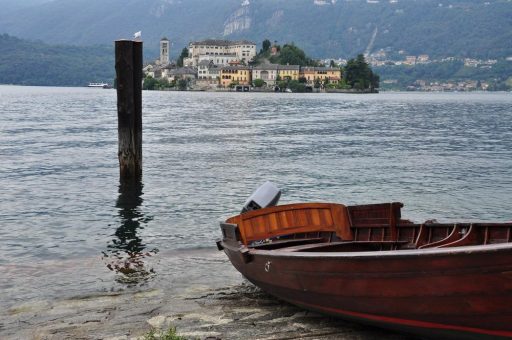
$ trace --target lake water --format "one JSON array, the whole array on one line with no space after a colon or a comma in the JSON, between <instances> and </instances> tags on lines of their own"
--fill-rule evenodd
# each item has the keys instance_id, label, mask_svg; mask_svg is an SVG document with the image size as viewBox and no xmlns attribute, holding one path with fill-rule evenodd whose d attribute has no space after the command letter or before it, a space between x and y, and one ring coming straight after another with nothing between
<instances>
[{"instance_id":1,"label":"lake water","mask_svg":"<svg viewBox=\"0 0 512 340\"><path fill-rule=\"evenodd\" d=\"M116 91L97 89L0 86L0 304L9 306L33 299L80 294L96 290L124 289L130 286L158 284L162 277L161 263L186 248L211 249L219 235L218 221L239 212L247 196L264 181L272 180L283 190L281 203L304 201L330 201L353 204L400 201L405 204L403 216L419 222L434 218L440 221L510 221L512 217L512 93L386 93L367 95L319 94L143 92L143 179L140 185L128 188L118 186Z\"/></svg>"}]
</instances>

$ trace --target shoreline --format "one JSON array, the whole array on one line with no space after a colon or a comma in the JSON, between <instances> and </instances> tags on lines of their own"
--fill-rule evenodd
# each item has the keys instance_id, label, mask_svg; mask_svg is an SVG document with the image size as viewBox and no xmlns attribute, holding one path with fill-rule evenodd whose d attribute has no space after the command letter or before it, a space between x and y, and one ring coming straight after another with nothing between
<instances>
[{"instance_id":1,"label":"shoreline","mask_svg":"<svg viewBox=\"0 0 512 340\"><path fill-rule=\"evenodd\" d=\"M343 90L341 89L328 89L326 90L297 92L275 91L271 89L262 89L252 88L248 91L241 91L230 88L203 89L195 89L181 90L173 88L164 88L166 89L150 90L143 90L146 91L153 91L186 92L204 92L237 93L289 93L314 94L331 93L354 94L376 94L380 92L377 90L372 91L368 90L363 91L348 89Z\"/></svg>"},{"instance_id":2,"label":"shoreline","mask_svg":"<svg viewBox=\"0 0 512 340\"><path fill-rule=\"evenodd\" d=\"M481 90L463 91L426 91L418 90L412 91L404 89L403 90L397 89L379 89L378 91L372 93L420 93L424 94L429 93L435 94L444 93L453 94L457 93L474 94L474 93L481 94L483 93L496 94L512 93L510 90L485 91ZM92 90L117 90L114 88L105 89L101 88L90 88L85 85L38 85L12 84L0 84L0 86L7 87L30 87L53 88L80 88ZM199 89L193 90L180 90L172 88L167 89L155 90L143 90L143 91L166 92L164 91L179 92L237 92L230 89L225 89L203 90ZM337 92L335 90L333 93L368 94L373 92L356 92L349 90L341 90ZM285 92L275 92L271 90L259 91L253 91L248 92L267 93L287 93ZM314 92L292 92L295 93L331 93L331 92L320 91ZM341 92L346 91L348 92Z\"/></svg>"},{"instance_id":3,"label":"shoreline","mask_svg":"<svg viewBox=\"0 0 512 340\"><path fill-rule=\"evenodd\" d=\"M100 289L67 297L41 298L17 304L0 312L0 338L5 339L59 339L68 338L121 340L126 339L140 339L152 329L165 331L175 326L178 334L191 339L299 339L303 338L330 339L411 339L409 335L351 323L310 312L277 299L265 293L247 281L232 267L224 253L213 249L195 250L174 251L162 255L156 269L160 276L152 283L130 288L111 291ZM76 270L81 271L81 267L77 265ZM174 255L170 259L164 255Z\"/></svg>"}]
</instances>

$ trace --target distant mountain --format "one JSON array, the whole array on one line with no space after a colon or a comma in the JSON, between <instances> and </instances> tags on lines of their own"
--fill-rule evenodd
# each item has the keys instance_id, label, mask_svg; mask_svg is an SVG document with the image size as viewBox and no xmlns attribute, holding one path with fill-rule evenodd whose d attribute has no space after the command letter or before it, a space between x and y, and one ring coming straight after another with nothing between
<instances>
[{"instance_id":1,"label":"distant mountain","mask_svg":"<svg viewBox=\"0 0 512 340\"><path fill-rule=\"evenodd\" d=\"M20 6L7 5L10 1L0 0L0 32L32 40L39 39L48 43L71 44L76 45L111 44L113 40L132 37L133 32L141 30L146 50L156 56L159 38L166 36L174 43L171 53L174 57L191 41L208 38L249 39L259 44L264 39L276 40L280 43L293 42L304 49L307 54L313 57L353 57L359 53L384 49L391 53L403 52L410 55L428 54L432 57L456 56L460 57L497 58L512 56L512 1L508 0L272 0L23 0Z\"/></svg>"},{"instance_id":2,"label":"distant mountain","mask_svg":"<svg viewBox=\"0 0 512 340\"><path fill-rule=\"evenodd\" d=\"M114 52L113 47L97 46L93 48L87 47L59 46L48 45L43 43L23 40L4 34L0 34L0 84L39 85L64 86L84 86L91 82L113 82L115 72L114 63Z\"/></svg>"},{"instance_id":3,"label":"distant mountain","mask_svg":"<svg viewBox=\"0 0 512 340\"><path fill-rule=\"evenodd\" d=\"M10 11L23 9L26 8L33 6L39 5L44 3L54 1L52 0L14 0L16 1L10 0L0 0L0 7L4 13L6 13Z\"/></svg>"}]
</instances>

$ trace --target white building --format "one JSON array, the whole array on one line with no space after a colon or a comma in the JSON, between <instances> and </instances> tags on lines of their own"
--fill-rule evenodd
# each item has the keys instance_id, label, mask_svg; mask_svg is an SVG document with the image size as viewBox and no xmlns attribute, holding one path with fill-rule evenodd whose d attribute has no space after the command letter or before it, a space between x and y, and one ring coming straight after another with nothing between
<instances>
[{"instance_id":1,"label":"white building","mask_svg":"<svg viewBox=\"0 0 512 340\"><path fill-rule=\"evenodd\" d=\"M171 74L170 76L171 70L175 69L170 65L168 63L168 65L161 67L160 69L161 75L160 73L160 78L169 80L170 82Z\"/></svg>"},{"instance_id":2,"label":"white building","mask_svg":"<svg viewBox=\"0 0 512 340\"><path fill-rule=\"evenodd\" d=\"M421 55L420 54L417 58L416 63L420 63L418 64L424 63L428 63L429 61L429 56L425 54Z\"/></svg>"},{"instance_id":3,"label":"white building","mask_svg":"<svg viewBox=\"0 0 512 340\"><path fill-rule=\"evenodd\" d=\"M202 62L203 61L213 62L213 64L221 66L226 66L230 64L239 60L239 58L234 54L230 54L232 55L200 55L198 59L198 64Z\"/></svg>"},{"instance_id":4,"label":"white building","mask_svg":"<svg viewBox=\"0 0 512 340\"><path fill-rule=\"evenodd\" d=\"M207 79L211 80L212 83L218 83L220 78L220 67L214 65L209 68L208 69L206 74L207 78Z\"/></svg>"},{"instance_id":5,"label":"white building","mask_svg":"<svg viewBox=\"0 0 512 340\"><path fill-rule=\"evenodd\" d=\"M208 69L210 66L210 64L211 62L207 60L204 60L199 62L197 67L198 69L198 80L206 80L207 78Z\"/></svg>"},{"instance_id":6,"label":"white building","mask_svg":"<svg viewBox=\"0 0 512 340\"><path fill-rule=\"evenodd\" d=\"M220 68L211 61L205 60L198 63L198 82L204 84L218 84L219 80Z\"/></svg>"},{"instance_id":7,"label":"white building","mask_svg":"<svg viewBox=\"0 0 512 340\"><path fill-rule=\"evenodd\" d=\"M199 58L211 60L216 64L221 65L226 65L230 62L219 63L215 62L227 58L236 58L236 60L246 63L253 59L256 55L256 44L252 42L244 40L240 41L234 41L209 39L204 41L192 42L189 45L189 57L183 62L191 66L197 66L199 62Z\"/></svg>"},{"instance_id":8,"label":"white building","mask_svg":"<svg viewBox=\"0 0 512 340\"><path fill-rule=\"evenodd\" d=\"M155 67L154 69L153 65L150 64L143 67L143 72L145 76L149 76L150 77L155 78Z\"/></svg>"},{"instance_id":9,"label":"white building","mask_svg":"<svg viewBox=\"0 0 512 340\"><path fill-rule=\"evenodd\" d=\"M206 60L202 60L198 65L198 79L203 80L214 80L216 81L219 75L220 68L211 61Z\"/></svg>"},{"instance_id":10,"label":"white building","mask_svg":"<svg viewBox=\"0 0 512 340\"><path fill-rule=\"evenodd\" d=\"M263 65L255 66L253 69L253 77L252 75L253 80L256 79L261 79L268 85L275 85L278 73L278 70L280 65L276 64L261 64Z\"/></svg>"},{"instance_id":11,"label":"white building","mask_svg":"<svg viewBox=\"0 0 512 340\"><path fill-rule=\"evenodd\" d=\"M416 56L406 56L406 60L403 63L403 64L408 65L415 65L417 60L416 61Z\"/></svg>"}]
</instances>

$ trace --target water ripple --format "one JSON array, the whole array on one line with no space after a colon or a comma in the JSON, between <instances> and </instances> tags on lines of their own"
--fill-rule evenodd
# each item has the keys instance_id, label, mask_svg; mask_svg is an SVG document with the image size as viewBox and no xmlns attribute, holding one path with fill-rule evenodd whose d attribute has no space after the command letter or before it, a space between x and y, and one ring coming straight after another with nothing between
<instances>
[{"instance_id":1,"label":"water ripple","mask_svg":"<svg viewBox=\"0 0 512 340\"><path fill-rule=\"evenodd\" d=\"M46 261L107 256L136 265L144 259L137 254L191 247L211 247L219 234L217 222L239 211L246 197L262 182L273 179L283 190L282 202L307 201L333 201L351 204L401 200L406 204L404 215L418 221L433 218L442 221L471 220L511 220L512 162L512 96L506 93L462 94L383 93L378 95L221 93L144 92L143 192L141 201L127 211L120 207L117 155L117 124L115 91L104 90L0 86L0 221L0 265L12 267ZM109 282L109 273L98 280ZM0 280L0 287L13 284ZM151 276L151 266L144 269Z\"/></svg>"}]
</instances>

